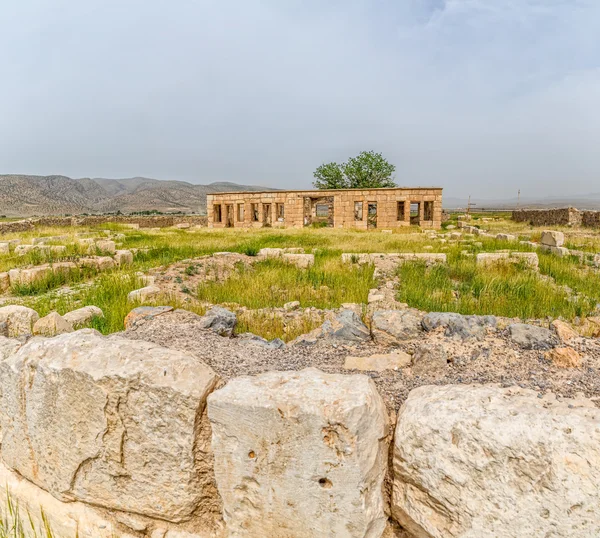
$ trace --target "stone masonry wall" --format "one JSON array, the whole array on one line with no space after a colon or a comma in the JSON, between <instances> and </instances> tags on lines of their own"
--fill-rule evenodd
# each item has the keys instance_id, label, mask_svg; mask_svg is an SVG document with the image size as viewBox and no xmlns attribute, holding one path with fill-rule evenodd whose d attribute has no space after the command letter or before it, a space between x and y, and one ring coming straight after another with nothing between
<instances>
[{"instance_id":1,"label":"stone masonry wall","mask_svg":"<svg viewBox=\"0 0 600 538\"><path fill-rule=\"evenodd\" d=\"M581 225L596 228L600 227L600 211L580 211L575 208L571 207L567 208L530 210L526 209L513 211L512 216L512 220L519 222L527 222L534 226L550 226L554 225L575 226Z\"/></svg>"},{"instance_id":2,"label":"stone masonry wall","mask_svg":"<svg viewBox=\"0 0 600 538\"><path fill-rule=\"evenodd\" d=\"M42 536L46 520L60 538L263 538L380 538L391 535L392 519L401 524L414 537L453 536L460 538L503 535L518 538L555 535L582 538L600 535L600 412L591 401L558 399L529 390L488 385L423 386L411 392L396 418L390 415L372 379L362 374L328 374L316 369L235 377L225 384L211 368L192 355L140 340L103 336L89 328L51 338L34 338L25 343L0 336L0 424L2 435L0 450L0 501L6 505L8 494Z\"/></svg>"},{"instance_id":3,"label":"stone masonry wall","mask_svg":"<svg viewBox=\"0 0 600 538\"><path fill-rule=\"evenodd\" d=\"M0 234L30 231L37 227L46 226L92 226L108 223L131 224L136 224L141 228L157 228L170 227L182 223L188 223L191 225L206 226L207 222L207 216L185 215L129 216L88 216L66 217L45 217L0 223Z\"/></svg>"},{"instance_id":4,"label":"stone masonry wall","mask_svg":"<svg viewBox=\"0 0 600 538\"><path fill-rule=\"evenodd\" d=\"M512 218L515 222L526 222L536 226L561 225L570 225L572 226L581 224L581 213L575 208L570 207L568 208L544 209L525 209L513 211Z\"/></svg>"},{"instance_id":5,"label":"stone masonry wall","mask_svg":"<svg viewBox=\"0 0 600 538\"><path fill-rule=\"evenodd\" d=\"M420 204L418 219L420 227L440 229L442 220L442 188L392 188L388 189L349 189L314 191L289 191L245 192L214 194L207 195L207 212L208 226L216 228L231 227L262 227L264 223L263 212L266 206L272 206L271 214L276 215L278 207L284 206L284 219L273 219L270 225L274 227L291 227L300 228L311 222L311 215L306 214L306 208L310 208L313 204L306 204L305 199L315 199L326 196L333 198L333 227L338 228L354 228L365 229L369 228L368 210L369 204L376 204L377 208L376 228L391 228L409 226L411 202ZM362 203L362 218L355 218L355 205L358 202ZM426 215L425 203L429 203L431 208L430 215ZM400 216L398 203L404 203L404 212ZM221 219L215 209L216 205L221 207ZM234 214L234 220L227 219L228 214ZM241 205L244 211L238 211ZM257 208L256 215L252 208ZM243 219L238 218L243 214Z\"/></svg>"}]
</instances>

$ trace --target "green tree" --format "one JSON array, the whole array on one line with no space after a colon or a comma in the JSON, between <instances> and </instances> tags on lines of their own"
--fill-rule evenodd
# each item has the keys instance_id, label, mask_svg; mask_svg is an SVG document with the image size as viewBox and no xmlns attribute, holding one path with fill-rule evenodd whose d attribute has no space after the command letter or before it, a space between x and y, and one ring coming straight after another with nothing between
<instances>
[{"instance_id":1,"label":"green tree","mask_svg":"<svg viewBox=\"0 0 600 538\"><path fill-rule=\"evenodd\" d=\"M392 176L395 171L395 166L391 164L379 153L372 151L365 151L343 163L339 164L334 162L324 164L318 167L314 173L315 180L312 184L318 189L372 188L395 187Z\"/></svg>"}]
</instances>

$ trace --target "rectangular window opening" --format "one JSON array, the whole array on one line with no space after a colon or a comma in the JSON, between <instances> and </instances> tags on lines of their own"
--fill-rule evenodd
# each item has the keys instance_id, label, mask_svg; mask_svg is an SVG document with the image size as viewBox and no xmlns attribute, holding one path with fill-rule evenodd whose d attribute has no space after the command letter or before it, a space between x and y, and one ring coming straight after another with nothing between
<instances>
[{"instance_id":1,"label":"rectangular window opening","mask_svg":"<svg viewBox=\"0 0 600 538\"><path fill-rule=\"evenodd\" d=\"M397 221L404 221L405 219L404 212L405 214L405 202L403 201L398 201L397 204Z\"/></svg>"},{"instance_id":2,"label":"rectangular window opening","mask_svg":"<svg viewBox=\"0 0 600 538\"><path fill-rule=\"evenodd\" d=\"M222 222L222 206L219 204L214 204L213 212L214 214L214 222L218 223Z\"/></svg>"},{"instance_id":3,"label":"rectangular window opening","mask_svg":"<svg viewBox=\"0 0 600 538\"><path fill-rule=\"evenodd\" d=\"M354 205L354 220L357 221L362 221L363 219L363 202L361 201L356 201Z\"/></svg>"},{"instance_id":4,"label":"rectangular window opening","mask_svg":"<svg viewBox=\"0 0 600 538\"><path fill-rule=\"evenodd\" d=\"M281 222L283 222L285 217L285 207L283 203L277 203L276 206L277 216L277 220Z\"/></svg>"},{"instance_id":5,"label":"rectangular window opening","mask_svg":"<svg viewBox=\"0 0 600 538\"><path fill-rule=\"evenodd\" d=\"M238 203L237 206L237 218L238 222L243 222L244 220L244 204L242 203Z\"/></svg>"},{"instance_id":6,"label":"rectangular window opening","mask_svg":"<svg viewBox=\"0 0 600 538\"><path fill-rule=\"evenodd\" d=\"M427 221L432 221L433 219L433 202L431 201L428 201L424 202L424 220Z\"/></svg>"},{"instance_id":7,"label":"rectangular window opening","mask_svg":"<svg viewBox=\"0 0 600 538\"><path fill-rule=\"evenodd\" d=\"M252 221L254 222L258 222L259 220L259 207L258 203L254 203L252 204L251 205L251 209Z\"/></svg>"}]
</instances>

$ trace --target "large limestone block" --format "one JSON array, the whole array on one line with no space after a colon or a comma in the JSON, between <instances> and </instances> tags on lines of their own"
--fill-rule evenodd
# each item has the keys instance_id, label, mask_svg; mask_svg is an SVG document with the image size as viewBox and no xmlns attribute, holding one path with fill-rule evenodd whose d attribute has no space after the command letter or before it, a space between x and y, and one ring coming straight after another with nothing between
<instances>
[{"instance_id":1,"label":"large limestone block","mask_svg":"<svg viewBox=\"0 0 600 538\"><path fill-rule=\"evenodd\" d=\"M33 326L33 334L49 337L64 333L73 332L73 328L72 324L65 320L61 315L56 312L52 312L47 315L39 319Z\"/></svg>"},{"instance_id":2,"label":"large limestone block","mask_svg":"<svg viewBox=\"0 0 600 538\"><path fill-rule=\"evenodd\" d=\"M552 394L540 399L537 392L521 389L505 389L493 386L451 386L423 386L412 391L399 413L393 457L394 473L392 511L394 518L417 538L517 538L550 537L588 538L600 535L600 412L590 401L565 400L558 403Z\"/></svg>"},{"instance_id":3,"label":"large limestone block","mask_svg":"<svg viewBox=\"0 0 600 538\"><path fill-rule=\"evenodd\" d=\"M208 398L208 412L212 427L216 479L224 505L224 515L230 535L239 537L310 538L321 536L344 538L358 537L379 538L384 530L386 521L382 488L386 470L388 422L385 406L372 381L364 375L349 376L325 374L314 368L298 372L269 372L260 376L235 378Z\"/></svg>"},{"instance_id":4,"label":"large limestone block","mask_svg":"<svg viewBox=\"0 0 600 538\"><path fill-rule=\"evenodd\" d=\"M10 244L7 242L0 242L0 254L5 255L11 254L10 253Z\"/></svg>"},{"instance_id":5,"label":"large limestone block","mask_svg":"<svg viewBox=\"0 0 600 538\"><path fill-rule=\"evenodd\" d=\"M128 297L128 301L133 302L141 302L150 301L156 299L160 296L162 292L160 287L151 285L129 292Z\"/></svg>"},{"instance_id":6,"label":"large limestone block","mask_svg":"<svg viewBox=\"0 0 600 538\"><path fill-rule=\"evenodd\" d=\"M8 327L8 335L11 337L17 337L25 335L32 334L32 327L39 318L39 314L37 312L30 308L18 305L8 305L10 306L0 307L0 323L7 323Z\"/></svg>"},{"instance_id":7,"label":"large limestone block","mask_svg":"<svg viewBox=\"0 0 600 538\"><path fill-rule=\"evenodd\" d=\"M63 318L68 322L74 327L77 328L87 324L91 322L94 317L104 318L103 312L100 308L96 306L90 305L64 314Z\"/></svg>"},{"instance_id":8,"label":"large limestone block","mask_svg":"<svg viewBox=\"0 0 600 538\"><path fill-rule=\"evenodd\" d=\"M390 310L376 311L373 315L371 328L375 341L379 344L396 345L403 341L419 338L422 336L421 319L417 310Z\"/></svg>"},{"instance_id":9,"label":"large limestone block","mask_svg":"<svg viewBox=\"0 0 600 538\"><path fill-rule=\"evenodd\" d=\"M56 499L51 495L18 475L0 463L0 480L2 484L0 491L0 502L3 506L7 506L8 499L19 507L19 519L28 531L33 527L36 534L30 533L25 536L47 536L44 518L49 524L53 534L57 538L113 538L119 535L116 528L107 517L92 507L79 502L64 503ZM10 528L18 521L8 513L4 517L6 525Z\"/></svg>"},{"instance_id":10,"label":"large limestone block","mask_svg":"<svg viewBox=\"0 0 600 538\"><path fill-rule=\"evenodd\" d=\"M115 267L116 263L111 257L105 256L93 256L95 257L80 258L79 263L82 267L88 267L94 269L98 271L102 271L111 269Z\"/></svg>"},{"instance_id":11,"label":"large limestone block","mask_svg":"<svg viewBox=\"0 0 600 538\"><path fill-rule=\"evenodd\" d=\"M218 502L212 495L214 491L207 424L202 418L207 395L212 391L219 378L212 370L193 356L143 341L132 341L116 337L106 338L90 328L48 339L33 339L0 364L2 459L10 468L63 501L81 501L99 506L174 521L186 520L199 508L204 513L213 511Z\"/></svg>"},{"instance_id":12,"label":"large limestone block","mask_svg":"<svg viewBox=\"0 0 600 538\"><path fill-rule=\"evenodd\" d=\"M542 232L541 239L541 244L546 245L552 247L563 247L565 239L563 232L546 230Z\"/></svg>"},{"instance_id":13,"label":"large limestone block","mask_svg":"<svg viewBox=\"0 0 600 538\"><path fill-rule=\"evenodd\" d=\"M95 252L96 249L103 253L112 254L113 256L116 252L116 246L114 241L110 240L101 240L96 242L92 248Z\"/></svg>"},{"instance_id":14,"label":"large limestone block","mask_svg":"<svg viewBox=\"0 0 600 538\"><path fill-rule=\"evenodd\" d=\"M26 269L20 269L16 268L9 271L9 277L11 286L19 285L26 286L45 279L49 277L52 273L52 268L48 265L42 265Z\"/></svg>"},{"instance_id":15,"label":"large limestone block","mask_svg":"<svg viewBox=\"0 0 600 538\"><path fill-rule=\"evenodd\" d=\"M122 266L126 265L130 265L133 263L134 257L132 252L128 250L117 250L115 254L114 259L117 265Z\"/></svg>"}]
</instances>

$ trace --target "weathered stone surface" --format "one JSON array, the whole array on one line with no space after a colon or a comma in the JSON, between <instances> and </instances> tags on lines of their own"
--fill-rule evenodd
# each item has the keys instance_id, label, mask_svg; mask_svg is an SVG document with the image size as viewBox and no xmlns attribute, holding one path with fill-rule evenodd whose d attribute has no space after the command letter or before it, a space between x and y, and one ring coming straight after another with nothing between
<instances>
[{"instance_id":1,"label":"weathered stone surface","mask_svg":"<svg viewBox=\"0 0 600 538\"><path fill-rule=\"evenodd\" d=\"M422 323L423 328L427 331L431 331L441 327L445 329L445 335L451 337L457 336L463 339L472 338L483 338L486 334L488 328L495 328L497 324L497 320L495 316L462 315L457 313L433 312L428 314L423 318Z\"/></svg>"},{"instance_id":2,"label":"weathered stone surface","mask_svg":"<svg viewBox=\"0 0 600 538\"><path fill-rule=\"evenodd\" d=\"M100 308L96 306L90 305L67 313L63 316L66 321L72 324L73 328L78 328L82 326L90 323L94 317L104 318L103 312Z\"/></svg>"},{"instance_id":3,"label":"weathered stone surface","mask_svg":"<svg viewBox=\"0 0 600 538\"><path fill-rule=\"evenodd\" d=\"M97 248L100 252L114 255L116 252L116 246L114 241L110 240L101 240L96 242L94 246L92 247L95 251Z\"/></svg>"},{"instance_id":4,"label":"weathered stone surface","mask_svg":"<svg viewBox=\"0 0 600 538\"><path fill-rule=\"evenodd\" d=\"M479 265L488 265L502 262L515 263L523 262L536 271L539 267L539 258L536 253L528 252L494 252L490 253L479 253L476 257L476 263Z\"/></svg>"},{"instance_id":5,"label":"weathered stone surface","mask_svg":"<svg viewBox=\"0 0 600 538\"><path fill-rule=\"evenodd\" d=\"M108 270L114 268L116 264L112 257L104 256L93 256L95 257L80 258L79 263L82 267L88 267L100 271Z\"/></svg>"},{"instance_id":6,"label":"weathered stone surface","mask_svg":"<svg viewBox=\"0 0 600 538\"><path fill-rule=\"evenodd\" d=\"M10 306L0 307L0 322L6 322L8 326L8 335L11 337L17 337L32 334L32 330L34 323L40 318L37 312L30 308L18 305L8 305Z\"/></svg>"},{"instance_id":7,"label":"weathered stone surface","mask_svg":"<svg viewBox=\"0 0 600 538\"><path fill-rule=\"evenodd\" d=\"M553 363L553 365L562 368L576 368L581 366L581 357L577 351L569 347L561 347L559 348L555 348L545 353L545 358Z\"/></svg>"},{"instance_id":8,"label":"weathered stone surface","mask_svg":"<svg viewBox=\"0 0 600 538\"><path fill-rule=\"evenodd\" d=\"M278 338L276 338L270 341L252 333L243 333L237 336L237 341L245 345L252 346L269 349L279 349L285 347L285 342Z\"/></svg>"},{"instance_id":9,"label":"weathered stone surface","mask_svg":"<svg viewBox=\"0 0 600 538\"><path fill-rule=\"evenodd\" d=\"M500 233L496 235L496 239L502 241L515 241L518 239L515 235L503 233Z\"/></svg>"},{"instance_id":10,"label":"weathered stone surface","mask_svg":"<svg viewBox=\"0 0 600 538\"><path fill-rule=\"evenodd\" d=\"M537 392L520 389L504 389L492 386L424 386L412 391L399 413L394 444L394 479L392 501L392 515L417 538L481 538L485 537L520 538L547 537L589 538L600 535L600 411L589 401L557 401L551 397L540 399Z\"/></svg>"},{"instance_id":11,"label":"weathered stone surface","mask_svg":"<svg viewBox=\"0 0 600 538\"><path fill-rule=\"evenodd\" d=\"M57 274L68 275L77 271L78 269L77 265L73 262L56 262L51 265L52 273Z\"/></svg>"},{"instance_id":12,"label":"weathered stone surface","mask_svg":"<svg viewBox=\"0 0 600 538\"><path fill-rule=\"evenodd\" d=\"M143 306L132 309L127 315L124 320L124 327L127 329L140 323L157 317L168 312L173 311L173 307L167 306Z\"/></svg>"},{"instance_id":13,"label":"weathered stone surface","mask_svg":"<svg viewBox=\"0 0 600 538\"><path fill-rule=\"evenodd\" d=\"M563 247L565 239L563 232L546 230L542 232L541 239L541 244L553 247Z\"/></svg>"},{"instance_id":14,"label":"weathered stone surface","mask_svg":"<svg viewBox=\"0 0 600 538\"><path fill-rule=\"evenodd\" d=\"M550 330L545 328L521 323L512 324L508 327L511 340L520 346L525 349L546 350L558 345L558 339Z\"/></svg>"},{"instance_id":15,"label":"weathered stone surface","mask_svg":"<svg viewBox=\"0 0 600 538\"><path fill-rule=\"evenodd\" d=\"M386 345L395 345L403 341L419 338L422 335L421 318L416 310L388 310L376 311L372 317L372 324L371 328L375 342Z\"/></svg>"},{"instance_id":16,"label":"weathered stone surface","mask_svg":"<svg viewBox=\"0 0 600 538\"><path fill-rule=\"evenodd\" d=\"M134 257L132 252L128 250L117 250L114 256L114 259L117 265L121 266L128 265L132 265Z\"/></svg>"},{"instance_id":17,"label":"weathered stone surface","mask_svg":"<svg viewBox=\"0 0 600 538\"><path fill-rule=\"evenodd\" d=\"M579 337L579 334L567 323L560 320L554 320L551 324L561 342L567 342L575 338Z\"/></svg>"},{"instance_id":18,"label":"weathered stone surface","mask_svg":"<svg viewBox=\"0 0 600 538\"><path fill-rule=\"evenodd\" d=\"M224 505L224 515L230 536L285 538L343 537L380 538L386 523L382 487L386 470L388 422L385 406L373 383L368 377L360 375L349 376L325 374L314 368L298 372L271 372L255 377L234 378L222 389L211 394L208 401L208 412L212 425L216 480Z\"/></svg>"},{"instance_id":19,"label":"weathered stone surface","mask_svg":"<svg viewBox=\"0 0 600 538\"><path fill-rule=\"evenodd\" d=\"M408 367L411 363L412 359L410 355L402 351L397 351L389 354L376 354L364 357L350 356L346 357L344 364L344 368L349 370L372 371L383 372L381 371L398 369Z\"/></svg>"},{"instance_id":20,"label":"weathered stone surface","mask_svg":"<svg viewBox=\"0 0 600 538\"><path fill-rule=\"evenodd\" d=\"M208 311L201 319L201 325L203 328L211 330L222 336L231 337L237 324L237 318L236 314L227 309L221 307L215 306Z\"/></svg>"},{"instance_id":21,"label":"weathered stone surface","mask_svg":"<svg viewBox=\"0 0 600 538\"><path fill-rule=\"evenodd\" d=\"M19 269L17 268L9 270L9 277L11 286L27 286L44 279L48 277L52 274L52 268L48 265L42 265L26 269Z\"/></svg>"},{"instance_id":22,"label":"weathered stone surface","mask_svg":"<svg viewBox=\"0 0 600 538\"><path fill-rule=\"evenodd\" d=\"M441 344L423 344L416 348L412 358L412 370L415 375L429 375L444 371L448 368L448 359L446 351Z\"/></svg>"},{"instance_id":23,"label":"weathered stone surface","mask_svg":"<svg viewBox=\"0 0 600 538\"><path fill-rule=\"evenodd\" d=\"M48 339L33 339L0 364L1 401L2 459L10 468L63 501L82 501L104 507L174 521L186 520L198 509L205 513L214 509L218 502L213 496L211 467L206 425L201 419L207 396L218 382L217 374L193 356L143 341L132 341L117 337L105 338L95 331L86 329Z\"/></svg>"},{"instance_id":24,"label":"weathered stone surface","mask_svg":"<svg viewBox=\"0 0 600 538\"><path fill-rule=\"evenodd\" d=\"M17 245L14 250L14 254L18 256L22 256L25 255L30 252L36 248L32 245Z\"/></svg>"},{"instance_id":25,"label":"weathered stone surface","mask_svg":"<svg viewBox=\"0 0 600 538\"><path fill-rule=\"evenodd\" d=\"M371 339L369 330L358 315L353 310L343 310L332 320L327 320L319 330L320 336L339 341L343 343L354 343L369 340Z\"/></svg>"},{"instance_id":26,"label":"weathered stone surface","mask_svg":"<svg viewBox=\"0 0 600 538\"><path fill-rule=\"evenodd\" d=\"M20 515L29 531L30 527L29 518L35 529L37 536L47 536L41 509L50 526L55 538L113 538L121 535L109 519L89 505L78 502L65 503L58 500L50 494L10 470L0 462L0 480L3 486L0 490L0 502L3 506L7 506L8 496L13 504L18 505ZM10 515L6 514L8 529L16 522L11 520Z\"/></svg>"},{"instance_id":27,"label":"weathered stone surface","mask_svg":"<svg viewBox=\"0 0 600 538\"><path fill-rule=\"evenodd\" d=\"M156 299L161 295L162 291L158 286L151 285L135 290L131 291L128 295L128 301L133 302L143 302Z\"/></svg>"},{"instance_id":28,"label":"weathered stone surface","mask_svg":"<svg viewBox=\"0 0 600 538\"><path fill-rule=\"evenodd\" d=\"M10 287L10 277L8 272L1 272L0 275L0 293L3 293L7 291Z\"/></svg>"},{"instance_id":29,"label":"weathered stone surface","mask_svg":"<svg viewBox=\"0 0 600 538\"><path fill-rule=\"evenodd\" d=\"M61 315L56 312L51 312L51 313L37 320L33 326L33 334L49 337L71 332L74 330L72 324L65 320Z\"/></svg>"},{"instance_id":30,"label":"weathered stone surface","mask_svg":"<svg viewBox=\"0 0 600 538\"><path fill-rule=\"evenodd\" d=\"M290 301L292 302L285 303L283 307L286 311L291 311L299 309L301 305L299 301Z\"/></svg>"},{"instance_id":31,"label":"weathered stone surface","mask_svg":"<svg viewBox=\"0 0 600 538\"><path fill-rule=\"evenodd\" d=\"M0 361L2 361L8 357L13 354L20 348L22 344L19 340L6 337L5 335L0 335Z\"/></svg>"},{"instance_id":32,"label":"weathered stone surface","mask_svg":"<svg viewBox=\"0 0 600 538\"><path fill-rule=\"evenodd\" d=\"M282 259L287 262L295 265L300 268L304 269L308 268L314 264L314 254L299 254L285 253L282 255Z\"/></svg>"},{"instance_id":33,"label":"weathered stone surface","mask_svg":"<svg viewBox=\"0 0 600 538\"><path fill-rule=\"evenodd\" d=\"M0 242L0 255L6 255L10 254L10 244L7 242Z\"/></svg>"}]
</instances>

